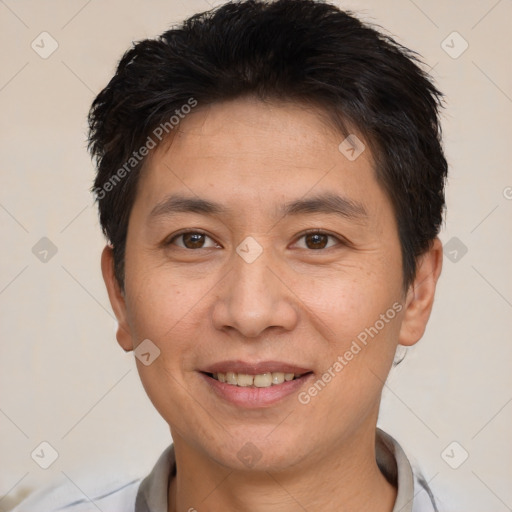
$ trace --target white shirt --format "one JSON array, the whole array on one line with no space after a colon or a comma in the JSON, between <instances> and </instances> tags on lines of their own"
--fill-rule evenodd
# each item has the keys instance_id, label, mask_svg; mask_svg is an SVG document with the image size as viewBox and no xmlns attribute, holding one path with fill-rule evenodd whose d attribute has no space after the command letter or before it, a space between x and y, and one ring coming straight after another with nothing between
<instances>
[{"instance_id":1,"label":"white shirt","mask_svg":"<svg viewBox=\"0 0 512 512\"><path fill-rule=\"evenodd\" d=\"M70 482L43 489L30 496L10 512L88 512L100 510L104 512L167 512L168 508L167 494L169 478L175 475L176 465L173 445L171 444L161 455L150 474L146 477L116 485L108 489L100 489L93 495L86 496ZM414 472L404 452L397 441L377 427L376 444L377 463L387 479L398 486L397 496L393 512L439 512L431 491L422 477Z\"/></svg>"}]
</instances>

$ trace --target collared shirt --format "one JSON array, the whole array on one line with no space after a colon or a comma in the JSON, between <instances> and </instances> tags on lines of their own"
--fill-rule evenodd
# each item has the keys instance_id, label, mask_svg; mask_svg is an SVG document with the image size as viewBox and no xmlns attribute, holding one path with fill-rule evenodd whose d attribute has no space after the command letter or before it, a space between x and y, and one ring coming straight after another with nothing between
<instances>
[{"instance_id":1,"label":"collared shirt","mask_svg":"<svg viewBox=\"0 0 512 512\"><path fill-rule=\"evenodd\" d=\"M175 447L171 444L161 455L149 475L144 478L127 482L109 489L99 489L97 493L87 497L75 486L70 483L49 488L35 493L10 512L88 512L99 509L103 512L168 512L168 491L169 479L176 475ZM431 491L421 475L414 472L404 452L396 440L381 430L377 428L376 443L376 454L378 466L389 481L397 486L397 496L393 512L439 512Z\"/></svg>"}]
</instances>

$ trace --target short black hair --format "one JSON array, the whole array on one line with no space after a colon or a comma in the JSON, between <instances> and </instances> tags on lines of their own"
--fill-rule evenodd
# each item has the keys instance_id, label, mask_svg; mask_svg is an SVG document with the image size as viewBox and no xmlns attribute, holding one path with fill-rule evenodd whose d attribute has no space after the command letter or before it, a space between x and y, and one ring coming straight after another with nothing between
<instances>
[{"instance_id":1,"label":"short black hair","mask_svg":"<svg viewBox=\"0 0 512 512\"><path fill-rule=\"evenodd\" d=\"M89 115L89 149L96 161L98 170L93 187L99 207L100 221L104 233L113 246L115 275L124 290L124 255L129 216L150 142L157 144L192 107L248 96L316 106L339 129L344 138L356 129L371 149L377 179L391 200L401 243L404 289L413 281L418 257L428 249L439 232L445 207L444 190L448 166L442 150L440 115L444 97L434 84L418 54L398 43L390 36L357 18L352 11L343 11L331 4L312 0L244 0L225 4L215 9L194 15L156 38L136 42L123 56L112 79L94 100Z\"/></svg>"}]
</instances>

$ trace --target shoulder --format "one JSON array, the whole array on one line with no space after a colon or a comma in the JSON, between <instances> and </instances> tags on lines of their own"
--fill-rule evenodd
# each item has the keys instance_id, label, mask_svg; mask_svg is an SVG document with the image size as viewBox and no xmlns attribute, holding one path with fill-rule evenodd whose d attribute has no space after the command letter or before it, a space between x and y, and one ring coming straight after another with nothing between
<instances>
[{"instance_id":1,"label":"shoulder","mask_svg":"<svg viewBox=\"0 0 512 512\"><path fill-rule=\"evenodd\" d=\"M438 502L431 489L420 471L413 467L414 477L414 499L412 508L412 512L440 512L438 506Z\"/></svg>"},{"instance_id":2,"label":"shoulder","mask_svg":"<svg viewBox=\"0 0 512 512\"><path fill-rule=\"evenodd\" d=\"M122 481L116 481L98 485L91 491L79 488L73 481L63 478L51 485L32 494L21 503L14 508L11 512L54 512L88 512L99 509L103 512L134 512L135 499L141 479Z\"/></svg>"}]
</instances>

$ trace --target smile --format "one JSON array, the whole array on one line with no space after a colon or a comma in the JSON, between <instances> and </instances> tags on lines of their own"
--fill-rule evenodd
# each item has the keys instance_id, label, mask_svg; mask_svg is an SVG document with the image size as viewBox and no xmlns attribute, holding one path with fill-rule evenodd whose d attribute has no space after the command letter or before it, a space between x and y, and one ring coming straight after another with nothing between
<instances>
[{"instance_id":1,"label":"smile","mask_svg":"<svg viewBox=\"0 0 512 512\"><path fill-rule=\"evenodd\" d=\"M229 372L219 372L217 373L209 374L211 377L220 382L229 384L234 386L245 387L251 387L264 388L272 386L276 386L282 384L286 381L291 381L301 376L300 374L277 372L270 372L253 375L243 373Z\"/></svg>"}]
</instances>

